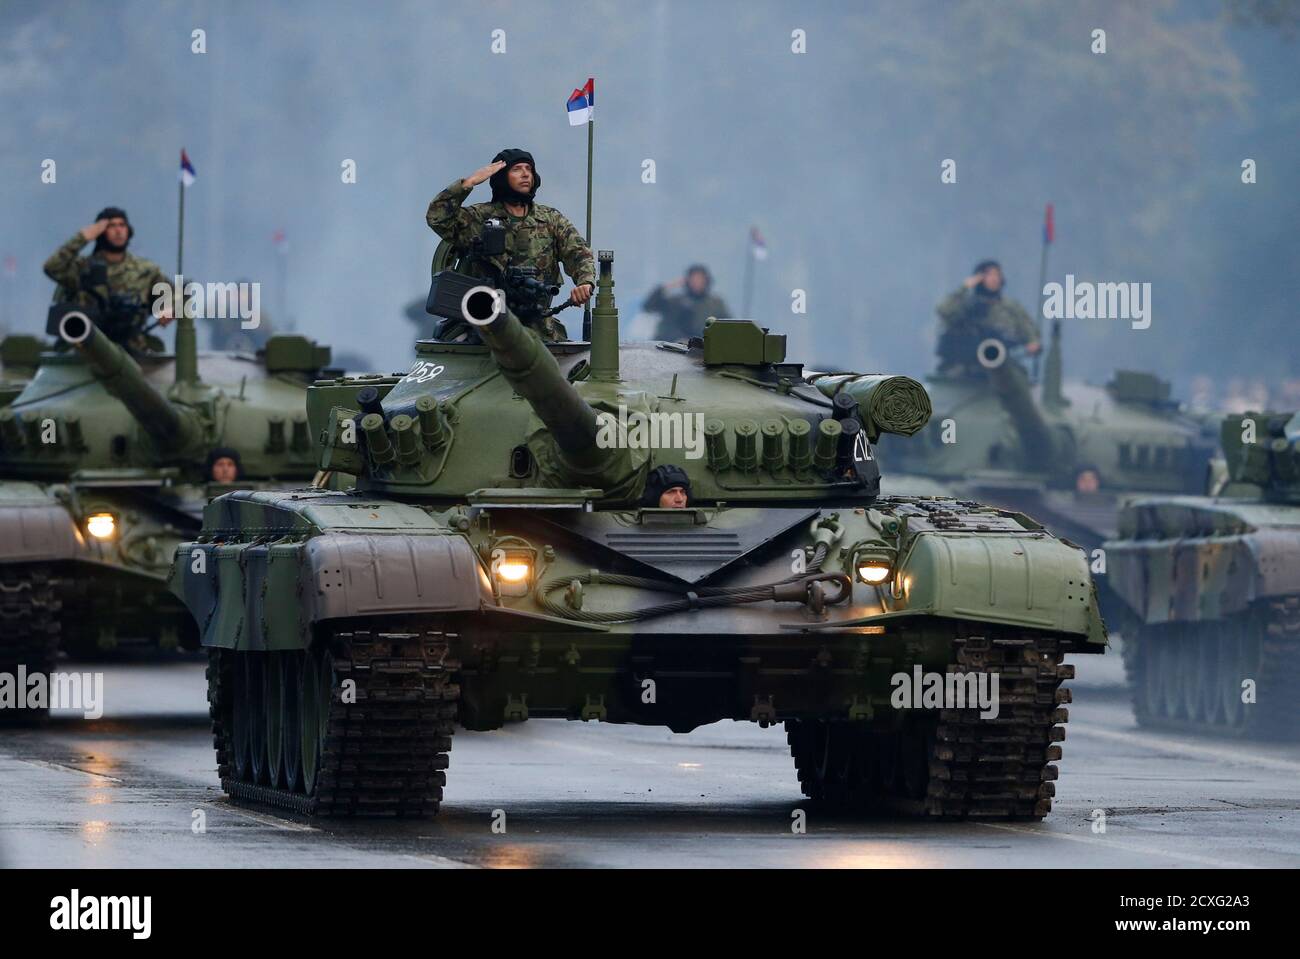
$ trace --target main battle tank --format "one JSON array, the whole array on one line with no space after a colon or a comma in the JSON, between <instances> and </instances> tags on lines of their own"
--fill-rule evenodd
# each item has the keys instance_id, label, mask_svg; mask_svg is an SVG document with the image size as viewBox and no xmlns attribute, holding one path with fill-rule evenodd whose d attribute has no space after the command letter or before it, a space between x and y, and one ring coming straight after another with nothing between
<instances>
[{"instance_id":1,"label":"main battle tank","mask_svg":"<svg viewBox=\"0 0 1300 959\"><path fill-rule=\"evenodd\" d=\"M319 814L433 815L441 802L454 726L484 731L537 716L657 725L682 733L723 718L784 725L804 793L832 805L938 816L1042 817L1050 810L1068 701L1066 651L1102 652L1106 641L1084 556L1024 516L949 498L879 497L874 444L882 432L914 433L930 414L924 388L904 376L811 373L785 358L785 339L745 320L714 320L697 346L661 343L620 347L611 253L601 252L590 342L544 343L486 286L455 295L483 344L419 341L410 373L377 381L339 378L314 384L307 403L322 470L355 474L353 490L232 491L208 504L201 537L177 549L171 582L198 622L211 657L209 691L220 783L232 797ZM687 509L664 509L646 490L648 471L669 463L687 471L693 494ZM997 678L999 713L981 719L973 686Z\"/></svg>"},{"instance_id":2,"label":"main battle tank","mask_svg":"<svg viewBox=\"0 0 1300 959\"><path fill-rule=\"evenodd\" d=\"M936 413L928 427L911 443L882 443L882 455L890 472L889 490L930 490L937 481L956 495L1024 512L1091 553L1116 534L1120 506L1127 496L1145 493L1202 493L1216 445L1212 424L1188 413L1171 396L1170 384L1148 373L1120 370L1104 388L1064 380L1060 321L1054 321L1040 388L1035 389L1022 365L1010 357L1003 343L990 339L979 345L975 376L933 375L928 382ZM1103 610L1109 620L1116 605L1104 575L1098 580ZM1105 572L1104 559L1097 556L1096 572Z\"/></svg>"},{"instance_id":3,"label":"main battle tank","mask_svg":"<svg viewBox=\"0 0 1300 959\"><path fill-rule=\"evenodd\" d=\"M195 537L208 496L231 488L213 485L205 471L205 458L216 447L234 448L242 462L241 487L309 481L314 476L316 455L309 437L304 402L306 387L329 360L329 351L301 337L274 337L260 355L196 354L192 318L178 320L177 354L133 356L110 340L83 314L71 313L59 323L59 334L70 350L40 354L31 379L0 411L0 673L48 673L60 646L78 657L132 644L197 648L197 633L190 615L167 589L166 575L177 543ZM0 710L0 718L35 718L24 710Z\"/></svg>"},{"instance_id":4,"label":"main battle tank","mask_svg":"<svg viewBox=\"0 0 1300 959\"><path fill-rule=\"evenodd\" d=\"M1250 737L1296 739L1300 736L1300 703L1295 692L1300 676L1300 414L1247 413L1226 417L1220 430L1226 470L1210 496L1148 497L1133 501L1122 510L1118 538L1105 544L1112 588L1123 600L1124 661L1134 693L1136 716L1142 724Z\"/></svg>"}]
</instances>

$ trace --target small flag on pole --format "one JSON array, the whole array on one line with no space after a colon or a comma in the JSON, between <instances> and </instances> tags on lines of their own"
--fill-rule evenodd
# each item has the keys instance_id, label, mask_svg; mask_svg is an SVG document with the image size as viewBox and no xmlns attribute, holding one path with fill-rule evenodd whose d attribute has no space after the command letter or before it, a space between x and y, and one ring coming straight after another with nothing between
<instances>
[{"instance_id":1,"label":"small flag on pole","mask_svg":"<svg viewBox=\"0 0 1300 959\"><path fill-rule=\"evenodd\" d=\"M1044 244L1049 244L1053 243L1055 238L1054 221L1054 209L1051 203L1046 205L1044 226L1043 229L1043 240Z\"/></svg>"},{"instance_id":2,"label":"small flag on pole","mask_svg":"<svg viewBox=\"0 0 1300 959\"><path fill-rule=\"evenodd\" d=\"M179 177L182 184L187 187L194 182L196 177L194 169L187 155L186 151L182 149L181 153Z\"/></svg>"},{"instance_id":3,"label":"small flag on pole","mask_svg":"<svg viewBox=\"0 0 1300 959\"><path fill-rule=\"evenodd\" d=\"M767 246L757 227L751 227L750 235L751 243L751 254L755 260L766 260L768 253Z\"/></svg>"},{"instance_id":4,"label":"small flag on pole","mask_svg":"<svg viewBox=\"0 0 1300 959\"><path fill-rule=\"evenodd\" d=\"M566 103L570 125L579 125L592 121L594 117L594 78L589 78L582 88L574 90Z\"/></svg>"}]
</instances>

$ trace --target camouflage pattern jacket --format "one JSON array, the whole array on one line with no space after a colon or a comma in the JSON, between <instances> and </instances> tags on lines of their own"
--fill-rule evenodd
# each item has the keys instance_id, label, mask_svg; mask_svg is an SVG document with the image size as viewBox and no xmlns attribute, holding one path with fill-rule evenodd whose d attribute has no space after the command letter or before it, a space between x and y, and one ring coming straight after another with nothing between
<instances>
[{"instance_id":1,"label":"camouflage pattern jacket","mask_svg":"<svg viewBox=\"0 0 1300 959\"><path fill-rule=\"evenodd\" d=\"M571 222L557 209L534 203L523 218L512 216L501 201L462 206L471 191L459 178L430 201L425 219L432 230L462 252L469 252L472 240L478 236L486 219L497 218L506 229L506 252L504 256L490 258L489 262L502 271L508 267L532 266L537 268L538 278L545 283L561 284L560 265L575 285L594 284L596 277L592 252ZM547 329L542 332L546 339L563 339L563 326L555 318L547 318ZM470 266L468 273L488 278L487 271Z\"/></svg>"},{"instance_id":2,"label":"camouflage pattern jacket","mask_svg":"<svg viewBox=\"0 0 1300 959\"><path fill-rule=\"evenodd\" d=\"M119 343L144 348L147 342L148 348L162 349L162 344L153 337L144 337L143 330L150 317L150 309L155 298L153 290L156 283L171 284L172 280L164 275L157 264L127 252L119 262L109 262L100 255L80 256L80 251L88 242L79 230L44 263L44 273L58 284L52 303L76 303L84 307L102 308L111 294L137 297L144 310L125 324L104 324L104 332ZM99 287L92 292L84 287L83 279L93 262L103 262L106 268L107 288Z\"/></svg>"},{"instance_id":3,"label":"camouflage pattern jacket","mask_svg":"<svg viewBox=\"0 0 1300 959\"><path fill-rule=\"evenodd\" d=\"M941 371L979 373L975 352L980 342L987 338L998 338L1010 349L1039 340L1038 330L1029 313L1017 301L1002 297L981 296L963 286L940 302L936 310L942 324L940 340L937 348Z\"/></svg>"},{"instance_id":4,"label":"camouflage pattern jacket","mask_svg":"<svg viewBox=\"0 0 1300 959\"><path fill-rule=\"evenodd\" d=\"M642 308L647 312L660 313L660 318L653 339L668 341L684 340L694 336L702 336L705 323L708 317L729 318L731 314L725 302L717 296L710 293L700 297L696 297L684 292L676 295L669 295L662 286L656 288L646 300Z\"/></svg>"}]
</instances>

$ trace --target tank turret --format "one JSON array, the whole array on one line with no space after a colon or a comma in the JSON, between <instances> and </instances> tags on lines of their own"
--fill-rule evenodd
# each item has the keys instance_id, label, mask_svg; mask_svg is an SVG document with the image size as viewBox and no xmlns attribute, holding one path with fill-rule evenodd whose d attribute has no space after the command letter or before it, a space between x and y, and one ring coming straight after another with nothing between
<instances>
[{"instance_id":1,"label":"tank turret","mask_svg":"<svg viewBox=\"0 0 1300 959\"><path fill-rule=\"evenodd\" d=\"M204 430L200 418L193 410L171 401L147 381L140 367L125 349L114 343L83 314L70 312L59 322L59 337L82 354L89 370L111 395L120 400L160 450L171 452L185 451L194 446L202 437ZM190 366L177 361L178 381L183 367Z\"/></svg>"},{"instance_id":2,"label":"tank turret","mask_svg":"<svg viewBox=\"0 0 1300 959\"><path fill-rule=\"evenodd\" d=\"M599 416L561 371L556 360L538 337L530 333L497 295L484 287L465 298L465 314L474 323L503 377L528 404L547 427L565 471L576 478L587 479L611 469L616 473L626 472L626 449L601 449ZM593 321L591 377L616 380L618 373L618 321L613 299L612 258L603 253Z\"/></svg>"},{"instance_id":3,"label":"tank turret","mask_svg":"<svg viewBox=\"0 0 1300 959\"><path fill-rule=\"evenodd\" d=\"M1229 483L1222 491L1225 496L1253 494L1271 502L1300 503L1300 413L1247 412L1226 417L1221 423L1221 441L1227 466Z\"/></svg>"}]
</instances>

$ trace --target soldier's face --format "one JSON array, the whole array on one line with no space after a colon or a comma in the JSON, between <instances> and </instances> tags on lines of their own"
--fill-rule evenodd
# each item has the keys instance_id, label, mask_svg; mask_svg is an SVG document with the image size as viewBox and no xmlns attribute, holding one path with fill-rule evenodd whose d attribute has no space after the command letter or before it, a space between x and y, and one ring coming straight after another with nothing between
<instances>
[{"instance_id":1,"label":"soldier's face","mask_svg":"<svg viewBox=\"0 0 1300 959\"><path fill-rule=\"evenodd\" d=\"M521 193L529 193L533 185L533 171L531 165L525 161L516 164L508 170L507 179L511 188Z\"/></svg>"},{"instance_id":2,"label":"soldier's face","mask_svg":"<svg viewBox=\"0 0 1300 959\"><path fill-rule=\"evenodd\" d=\"M708 276L702 271L697 270L691 272L687 278L687 285L691 292L696 295L702 295L708 290Z\"/></svg>"},{"instance_id":3,"label":"soldier's face","mask_svg":"<svg viewBox=\"0 0 1300 959\"><path fill-rule=\"evenodd\" d=\"M211 469L211 478L214 483L227 484L235 482L238 476L238 468L234 460L228 457L220 457L213 462Z\"/></svg>"},{"instance_id":4,"label":"soldier's face","mask_svg":"<svg viewBox=\"0 0 1300 959\"><path fill-rule=\"evenodd\" d=\"M660 497L659 504L659 508L676 509L683 509L687 506L688 500L688 495L685 489L679 485L668 489L663 492Z\"/></svg>"},{"instance_id":5,"label":"soldier's face","mask_svg":"<svg viewBox=\"0 0 1300 959\"><path fill-rule=\"evenodd\" d=\"M110 220L105 230L104 236L110 244L117 247L121 247L127 244L129 237L129 228L125 220L121 218L115 218Z\"/></svg>"},{"instance_id":6,"label":"soldier's face","mask_svg":"<svg viewBox=\"0 0 1300 959\"><path fill-rule=\"evenodd\" d=\"M982 285L990 292L997 292L1003 284L1003 279L1000 270L996 267L990 267L984 271Z\"/></svg>"}]
</instances>

